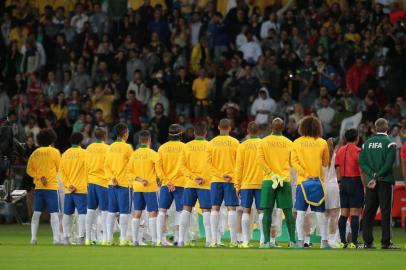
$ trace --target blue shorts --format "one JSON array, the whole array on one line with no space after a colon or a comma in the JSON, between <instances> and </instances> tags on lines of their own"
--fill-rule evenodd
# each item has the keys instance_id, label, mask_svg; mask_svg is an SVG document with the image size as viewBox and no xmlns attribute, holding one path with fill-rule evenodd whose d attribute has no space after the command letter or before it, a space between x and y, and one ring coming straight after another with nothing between
<instances>
[{"instance_id":1,"label":"blue shorts","mask_svg":"<svg viewBox=\"0 0 406 270\"><path fill-rule=\"evenodd\" d=\"M149 212L153 212L158 210L158 200L156 192L134 192L133 194L133 198L134 210L138 211L142 211L146 208L148 213Z\"/></svg>"},{"instance_id":2,"label":"blue shorts","mask_svg":"<svg viewBox=\"0 0 406 270\"><path fill-rule=\"evenodd\" d=\"M309 205L306 201L304 197L304 195L302 189L300 185L299 184L296 188L296 199L294 208L298 211L307 211L308 207L310 206L312 212L325 212L325 204L324 200L323 203L321 205L317 206Z\"/></svg>"},{"instance_id":3,"label":"blue shorts","mask_svg":"<svg viewBox=\"0 0 406 270\"><path fill-rule=\"evenodd\" d=\"M214 205L218 206L222 205L223 200L224 200L225 206L238 206L239 204L237 194L233 183L216 182L212 182L210 191L211 197L211 204Z\"/></svg>"},{"instance_id":4,"label":"blue shorts","mask_svg":"<svg viewBox=\"0 0 406 270\"><path fill-rule=\"evenodd\" d=\"M196 204L197 199L199 200L199 204L201 209L210 209L212 205L211 206L210 194L210 190L206 189L192 188L185 188L183 192L183 205L185 206L194 207Z\"/></svg>"},{"instance_id":5,"label":"blue shorts","mask_svg":"<svg viewBox=\"0 0 406 270\"><path fill-rule=\"evenodd\" d=\"M184 188L176 186L175 191L171 192L169 190L167 186L162 186L160 190L159 197L159 208L165 209L169 209L173 201L175 201L176 210L177 212L182 211L183 207L182 199L183 195Z\"/></svg>"},{"instance_id":6,"label":"blue shorts","mask_svg":"<svg viewBox=\"0 0 406 270\"><path fill-rule=\"evenodd\" d=\"M260 207L261 189L241 189L240 192L241 203L241 207L246 208L251 208L253 203L255 197L255 203L256 209L261 209Z\"/></svg>"},{"instance_id":7,"label":"blue shorts","mask_svg":"<svg viewBox=\"0 0 406 270\"><path fill-rule=\"evenodd\" d=\"M87 204L87 208L95 210L95 209L99 208L100 211L107 211L108 209L108 189L105 187L100 186L96 184L90 184L88 185Z\"/></svg>"},{"instance_id":8,"label":"blue shorts","mask_svg":"<svg viewBox=\"0 0 406 270\"><path fill-rule=\"evenodd\" d=\"M340 189L340 202L341 208L362 208L364 205L364 188L360 177L350 178L346 177L341 178Z\"/></svg>"},{"instance_id":9,"label":"blue shorts","mask_svg":"<svg viewBox=\"0 0 406 270\"><path fill-rule=\"evenodd\" d=\"M87 212L87 195L85 194L78 194L72 193L74 194L65 194L64 203L64 214L67 215L72 215L75 211L76 208L78 213L79 214L86 214Z\"/></svg>"},{"instance_id":10,"label":"blue shorts","mask_svg":"<svg viewBox=\"0 0 406 270\"><path fill-rule=\"evenodd\" d=\"M115 186L109 186L108 189L108 211L112 213L128 214L130 213L131 205L131 193L129 188L127 187Z\"/></svg>"},{"instance_id":11,"label":"blue shorts","mask_svg":"<svg viewBox=\"0 0 406 270\"><path fill-rule=\"evenodd\" d=\"M60 206L59 191L55 190L44 190L38 189L34 191L34 211L40 212L44 212L46 210L50 213L61 212Z\"/></svg>"}]
</instances>

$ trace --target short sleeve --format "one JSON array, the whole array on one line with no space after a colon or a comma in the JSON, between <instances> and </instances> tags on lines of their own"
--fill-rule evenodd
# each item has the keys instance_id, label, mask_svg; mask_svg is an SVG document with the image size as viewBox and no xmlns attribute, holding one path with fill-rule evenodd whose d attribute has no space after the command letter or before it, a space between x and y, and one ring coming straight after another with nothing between
<instances>
[{"instance_id":1,"label":"short sleeve","mask_svg":"<svg viewBox=\"0 0 406 270\"><path fill-rule=\"evenodd\" d=\"M401 153L400 154L402 159L406 159L406 142L404 142L402 148L401 149Z\"/></svg>"}]
</instances>

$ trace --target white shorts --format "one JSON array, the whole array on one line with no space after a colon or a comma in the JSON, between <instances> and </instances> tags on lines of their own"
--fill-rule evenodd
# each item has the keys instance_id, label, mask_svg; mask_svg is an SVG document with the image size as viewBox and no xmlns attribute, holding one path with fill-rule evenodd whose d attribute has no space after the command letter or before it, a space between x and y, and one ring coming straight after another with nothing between
<instances>
[{"instance_id":1,"label":"white shorts","mask_svg":"<svg viewBox=\"0 0 406 270\"><path fill-rule=\"evenodd\" d=\"M327 182L325 185L326 196L325 201L325 206L326 210L340 208L340 200L339 187L337 183L331 182L333 183Z\"/></svg>"}]
</instances>

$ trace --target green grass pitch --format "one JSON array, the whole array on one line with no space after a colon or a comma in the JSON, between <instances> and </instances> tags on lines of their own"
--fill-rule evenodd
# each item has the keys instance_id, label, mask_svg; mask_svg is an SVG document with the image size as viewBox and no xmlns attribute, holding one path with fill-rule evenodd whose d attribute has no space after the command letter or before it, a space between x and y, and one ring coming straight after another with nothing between
<instances>
[{"instance_id":1,"label":"green grass pitch","mask_svg":"<svg viewBox=\"0 0 406 270\"><path fill-rule=\"evenodd\" d=\"M17 225L0 225L0 270L23 269L29 270L36 269L55 269L59 270L70 269L113 269L117 270L132 269L181 269L196 270L203 269L207 270L238 269L250 270L263 269L313 269L339 270L352 269L360 270L365 269L378 269L383 270L406 269L406 234L404 230L398 229L393 230L394 242L401 245L402 250L398 251L372 250L320 250L316 248L303 250L273 249L268 250L256 249L241 249L221 248L215 249L203 248L201 242L194 248L137 247L65 246L52 246L51 241L51 231L48 225L41 224L38 239L39 243L36 247L29 244L30 236L30 227ZM375 235L378 239L380 234L378 226L375 231Z\"/></svg>"}]
</instances>

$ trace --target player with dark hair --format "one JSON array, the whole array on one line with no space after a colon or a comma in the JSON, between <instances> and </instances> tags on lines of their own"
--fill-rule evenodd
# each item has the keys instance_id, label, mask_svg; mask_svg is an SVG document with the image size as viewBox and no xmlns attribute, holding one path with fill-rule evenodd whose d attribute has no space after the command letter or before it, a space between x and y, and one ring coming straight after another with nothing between
<instances>
[{"instance_id":1,"label":"player with dark hair","mask_svg":"<svg viewBox=\"0 0 406 270\"><path fill-rule=\"evenodd\" d=\"M212 154L211 144L206 140L207 132L206 125L199 123L195 125L194 134L196 139L186 144L185 149L182 155L182 172L186 179L185 188L183 194L183 209L180 216L179 235L179 246L187 245L189 243L185 243L185 237L188 232L190 221L190 217L192 209L196 204L197 199L198 201L203 213L203 221L206 239L206 246L210 245L212 241L211 235L210 216L211 203L210 196L210 186L212 174L211 161L212 163L211 152Z\"/></svg>"},{"instance_id":2,"label":"player with dark hair","mask_svg":"<svg viewBox=\"0 0 406 270\"><path fill-rule=\"evenodd\" d=\"M106 129L98 127L94 132L97 141L89 145L86 150L88 154L88 181L89 179L87 202L86 229L86 240L85 244L88 245L92 244L91 234L92 228L96 221L98 208L101 213L102 227L103 233L101 245L105 245L107 240L107 221L108 199L108 180L106 177L104 170L105 159L109 146L105 143L107 139L107 134Z\"/></svg>"},{"instance_id":3,"label":"player with dark hair","mask_svg":"<svg viewBox=\"0 0 406 270\"><path fill-rule=\"evenodd\" d=\"M217 245L217 237L219 230L219 211L223 201L228 210L228 224L230 228L230 247L234 247L238 246L237 241L237 215L236 208L239 204L234 184L233 176L234 174L237 149L239 144L239 141L229 135L231 128L231 122L227 119L221 119L218 126L220 134L211 140L210 142L212 150L212 165L214 169L214 174L212 175L210 191L212 208L210 216L212 240L211 246L214 247Z\"/></svg>"},{"instance_id":4,"label":"player with dark hair","mask_svg":"<svg viewBox=\"0 0 406 270\"><path fill-rule=\"evenodd\" d=\"M183 206L182 199L185 182L181 169L182 163L182 154L185 149L185 144L181 140L183 131L181 126L177 124L172 124L169 128L169 141L160 146L158 151L159 159L156 167L158 176L163 184L160 189L159 204L159 211L157 221L157 227L158 245L167 243L163 233L165 224L167 210L169 209L174 200L176 208L175 225L175 233L174 242L177 243L179 234L179 219Z\"/></svg>"},{"instance_id":5,"label":"player with dark hair","mask_svg":"<svg viewBox=\"0 0 406 270\"><path fill-rule=\"evenodd\" d=\"M64 205L63 225L64 245L70 245L70 233L72 218L76 208L78 214L78 230L79 244L82 245L85 243L85 223L87 208L87 186L88 180L87 157L86 151L80 147L83 140L83 135L80 133L73 133L71 136L71 147L63 153L60 164L60 176L65 190Z\"/></svg>"},{"instance_id":6,"label":"player with dark hair","mask_svg":"<svg viewBox=\"0 0 406 270\"><path fill-rule=\"evenodd\" d=\"M32 177L35 185L34 198L34 210L31 222L31 232L32 236L31 241L32 244L37 244L37 235L41 213L47 211L50 215L50 221L53 234L53 244L60 244L59 233L59 228L60 224L58 215L60 211L60 204L58 190L58 182L56 177L59 169L61 157L60 151L52 146L56 140L56 133L51 129L42 129L37 136L37 141L40 147L35 150L29 158L27 166L27 174Z\"/></svg>"},{"instance_id":7,"label":"player with dark hair","mask_svg":"<svg viewBox=\"0 0 406 270\"><path fill-rule=\"evenodd\" d=\"M128 127L124 123L120 123L115 126L115 130L117 138L115 142L112 144L107 152L104 166L106 177L109 182L108 193L108 204L107 227L107 241L106 245L112 245L113 235L113 231L115 216L117 212L120 214L119 220L120 230L120 245L124 246L128 244L127 240L128 217L130 213L130 195L131 197L130 188L130 180L127 171L127 165L133 152L132 146L126 143L128 139L129 133Z\"/></svg>"},{"instance_id":8,"label":"player with dark hair","mask_svg":"<svg viewBox=\"0 0 406 270\"><path fill-rule=\"evenodd\" d=\"M257 161L257 150L262 140L258 136L259 128L257 124L253 121L248 124L247 130L249 137L246 141L242 142L238 147L237 151L234 178L235 186L237 191L240 195L241 202L240 204L243 209L241 221L243 243L239 246L242 248L249 248L250 220L250 216L252 205L255 198L255 203L258 214L260 234L260 243L263 243L263 231L262 220L263 214L260 207L261 187L264 174Z\"/></svg>"},{"instance_id":9,"label":"player with dark hair","mask_svg":"<svg viewBox=\"0 0 406 270\"><path fill-rule=\"evenodd\" d=\"M152 245L157 245L157 220L158 202L157 193L158 189L156 167L159 156L154 150L150 149L151 141L151 136L148 130L142 130L139 135L139 148L132 154L127 166L128 176L132 180L134 209L132 223L132 227L133 245L135 246L139 245L138 240L138 233L142 211L147 210L148 214L148 228L151 238Z\"/></svg>"},{"instance_id":10,"label":"player with dark hair","mask_svg":"<svg viewBox=\"0 0 406 270\"><path fill-rule=\"evenodd\" d=\"M327 218L325 214L325 197L323 185L323 172L322 168L328 166L329 162L329 149L326 141L321 138L322 130L320 121L315 117L309 116L302 119L299 128L300 137L293 142L293 147L291 155L291 159L292 167L297 171L297 183L295 207L297 211L296 226L298 239L297 246L303 248L304 234L304 221L306 212L309 206L316 214L322 240L320 248L329 248L328 239L327 222Z\"/></svg>"}]
</instances>

